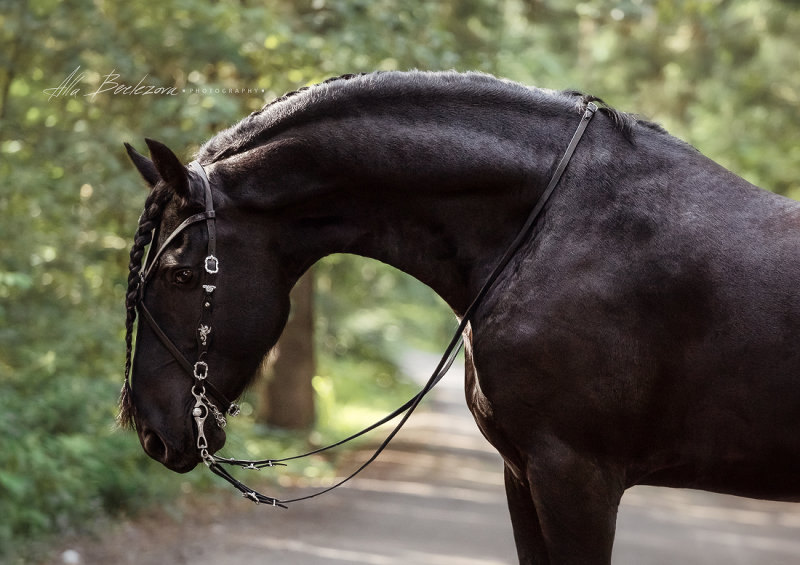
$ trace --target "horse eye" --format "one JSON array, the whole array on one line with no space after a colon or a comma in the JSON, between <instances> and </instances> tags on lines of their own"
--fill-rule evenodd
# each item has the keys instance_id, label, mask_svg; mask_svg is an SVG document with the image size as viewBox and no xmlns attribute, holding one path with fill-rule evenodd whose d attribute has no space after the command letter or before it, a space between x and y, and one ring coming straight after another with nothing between
<instances>
[{"instance_id":1,"label":"horse eye","mask_svg":"<svg viewBox=\"0 0 800 565\"><path fill-rule=\"evenodd\" d=\"M193 274L192 270L188 269L182 269L175 272L174 277L174 283L179 285L183 285L187 284L192 280Z\"/></svg>"}]
</instances>

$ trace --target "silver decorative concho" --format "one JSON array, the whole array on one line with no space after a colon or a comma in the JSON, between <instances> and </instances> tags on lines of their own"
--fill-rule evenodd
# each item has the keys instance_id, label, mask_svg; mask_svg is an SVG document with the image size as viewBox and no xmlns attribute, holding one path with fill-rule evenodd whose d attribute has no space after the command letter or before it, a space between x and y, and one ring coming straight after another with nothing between
<instances>
[{"instance_id":1,"label":"silver decorative concho","mask_svg":"<svg viewBox=\"0 0 800 565\"><path fill-rule=\"evenodd\" d=\"M208 337L211 332L211 328L209 325L201 324L198 328L199 338L203 346L206 346L207 344Z\"/></svg>"}]
</instances>

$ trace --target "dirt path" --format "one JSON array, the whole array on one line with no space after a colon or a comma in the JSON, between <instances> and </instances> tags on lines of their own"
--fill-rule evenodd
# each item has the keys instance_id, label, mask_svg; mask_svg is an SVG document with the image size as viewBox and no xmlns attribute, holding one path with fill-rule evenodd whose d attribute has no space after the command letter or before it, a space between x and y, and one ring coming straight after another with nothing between
<instances>
[{"instance_id":1,"label":"dirt path","mask_svg":"<svg viewBox=\"0 0 800 565\"><path fill-rule=\"evenodd\" d=\"M483 440L459 399L443 398L427 405L436 409L415 414L409 425L369 469L345 486L314 500L298 503L285 510L259 507L242 500L229 490L207 498L207 505L193 514L185 509L181 520L165 517L126 524L102 543L88 540L63 548L77 552L66 557L80 557L80 564L111 564L161 565L170 564L212 565L265 563L339 565L354 563L379 565L408 564L496 565L515 562L515 553L502 483L502 466L496 452ZM301 489L280 489L280 497L287 498L307 492ZM367 453L353 458L363 460Z\"/></svg>"},{"instance_id":2,"label":"dirt path","mask_svg":"<svg viewBox=\"0 0 800 565\"><path fill-rule=\"evenodd\" d=\"M64 548L66 561L91 565L122 564L151 565L179 564L206 565L277 563L284 565L412 564L421 565L493 565L517 563L502 484L502 466L498 456L481 437L465 408L457 371L445 380L434 401L427 404L429 411L415 415L387 452L365 473L342 488L315 500L296 504L288 510L275 510L246 503L227 490L207 499L204 507L185 510L181 518L162 517L125 524L102 541L83 540ZM786 565L800 563L800 505L760 502L693 491L636 487L626 494L620 511L614 565L681 563L685 565L728 564ZM281 491L285 498L305 491ZM52 563L65 563L61 557Z\"/></svg>"}]
</instances>

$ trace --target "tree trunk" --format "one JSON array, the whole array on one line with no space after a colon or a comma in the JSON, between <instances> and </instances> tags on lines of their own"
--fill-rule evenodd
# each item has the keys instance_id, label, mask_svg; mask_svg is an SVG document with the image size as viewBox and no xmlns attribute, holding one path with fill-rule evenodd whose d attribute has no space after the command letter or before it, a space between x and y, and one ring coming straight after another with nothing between
<instances>
[{"instance_id":1,"label":"tree trunk","mask_svg":"<svg viewBox=\"0 0 800 565\"><path fill-rule=\"evenodd\" d=\"M290 318L276 346L266 370L267 383L262 389L260 408L258 420L269 425L289 429L306 429L313 425L315 418L314 397L312 383L315 370L313 335L313 303L314 297L313 274L310 270L298 281L291 294L292 305Z\"/></svg>"}]
</instances>

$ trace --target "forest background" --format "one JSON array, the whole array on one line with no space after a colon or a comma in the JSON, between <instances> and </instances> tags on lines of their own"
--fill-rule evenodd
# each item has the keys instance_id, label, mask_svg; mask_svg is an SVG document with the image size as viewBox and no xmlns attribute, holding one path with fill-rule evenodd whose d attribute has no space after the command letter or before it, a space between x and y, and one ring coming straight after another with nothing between
<instances>
[{"instance_id":1,"label":"forest background","mask_svg":"<svg viewBox=\"0 0 800 565\"><path fill-rule=\"evenodd\" d=\"M220 0L214 1L0 0L0 417L0 559L13 559L41 537L79 531L100 516L131 514L170 495L209 487L201 473L175 476L144 456L135 435L114 429L116 398L122 380L124 308L127 254L145 196L143 184L124 153L124 140L144 150L143 137L163 140L187 161L202 142L284 92L340 74L394 69L479 70L532 85L593 93L613 106L652 119L752 183L800 199L800 4L795 0L430 0ZM306 292L312 317L300 334L312 340L315 363L307 369L314 427L289 434L267 424L269 388L252 391L245 400L247 417L237 425L234 451L276 453L334 438L381 413L410 390L401 372L403 351L441 348L454 324L452 314L430 290L384 265L356 257L334 256L316 266ZM140 82L168 92L133 96L107 89L113 83L133 86ZM310 476L325 472L323 461L298 471Z\"/></svg>"}]
</instances>

